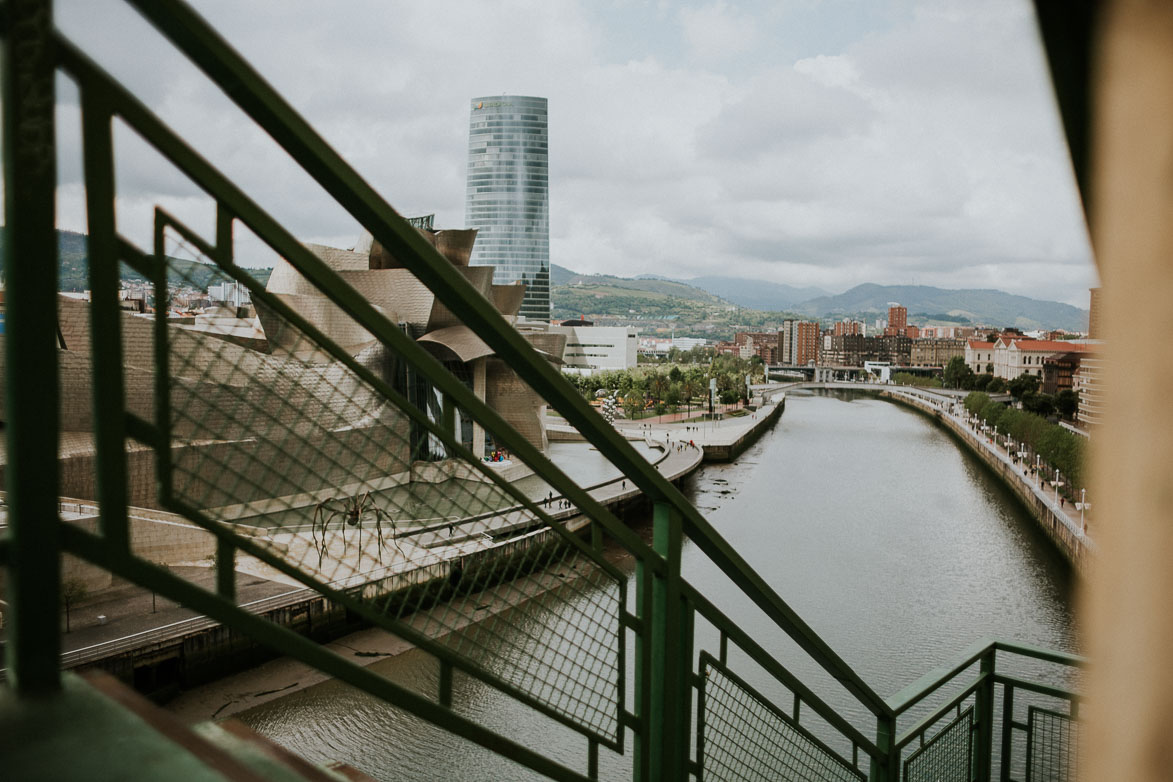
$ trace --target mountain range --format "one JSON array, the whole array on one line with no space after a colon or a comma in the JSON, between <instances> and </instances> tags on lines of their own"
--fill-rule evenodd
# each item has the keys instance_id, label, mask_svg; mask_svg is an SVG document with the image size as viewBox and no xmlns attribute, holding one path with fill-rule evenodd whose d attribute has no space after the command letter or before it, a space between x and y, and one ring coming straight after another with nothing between
<instances>
[{"instance_id":1,"label":"mountain range","mask_svg":"<svg viewBox=\"0 0 1173 782\"><path fill-rule=\"evenodd\" d=\"M641 312L674 305L684 310L725 305L767 312L784 312L811 318L860 318L870 322L877 318L886 318L889 303L899 303L907 308L911 323L1011 326L1026 330L1046 328L1085 332L1088 324L1088 311L1067 304L1030 298L990 289L945 289L927 286L861 284L841 294L831 294L817 288L800 288L766 281L716 276L680 280L654 275L627 278L610 275L585 275L554 264L551 268L552 297L557 316L560 306L567 306L576 314L619 315L633 311L633 299L644 303L634 308ZM614 296L619 310L611 313L606 300Z\"/></svg>"},{"instance_id":2,"label":"mountain range","mask_svg":"<svg viewBox=\"0 0 1173 782\"><path fill-rule=\"evenodd\" d=\"M635 279L655 279L678 282L690 286L699 288L739 306L764 311L777 311L812 299L831 295L828 291L815 287L798 287L765 281L723 276L704 276L686 279L678 279L655 275L641 275Z\"/></svg>"},{"instance_id":3,"label":"mountain range","mask_svg":"<svg viewBox=\"0 0 1173 782\"><path fill-rule=\"evenodd\" d=\"M889 304L896 301L908 309L910 323L1011 326L1026 330L1043 328L1086 331L1088 323L1088 311L1062 303L1035 299L991 289L942 289L937 287L862 284L837 295L815 288L801 288L771 282L721 276L709 276L680 280L651 274L630 278L608 275L586 275L552 263L550 273L555 318L591 315L631 316L687 322L707 320L715 312L739 308L748 311L730 317L744 325L770 320L768 313L785 313L812 318L859 318L868 321L885 317ZM88 287L88 262L85 235L61 230L58 235L61 290L78 290ZM202 288L222 276L213 266L169 257L169 278ZM250 270L263 284L268 277L269 269ZM0 251L5 244L6 230L0 225ZM123 265L124 278L140 277Z\"/></svg>"}]
</instances>

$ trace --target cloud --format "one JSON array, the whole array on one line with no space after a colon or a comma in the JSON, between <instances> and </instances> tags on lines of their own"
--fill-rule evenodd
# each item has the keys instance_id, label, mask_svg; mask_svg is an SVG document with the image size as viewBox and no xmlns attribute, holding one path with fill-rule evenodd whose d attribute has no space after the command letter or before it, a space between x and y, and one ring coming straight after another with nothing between
<instances>
[{"instance_id":1,"label":"cloud","mask_svg":"<svg viewBox=\"0 0 1173 782\"><path fill-rule=\"evenodd\" d=\"M694 55L704 60L720 60L750 51L757 45L759 28L754 18L721 1L697 8L684 8L678 13L684 39Z\"/></svg>"},{"instance_id":2,"label":"cloud","mask_svg":"<svg viewBox=\"0 0 1173 782\"><path fill-rule=\"evenodd\" d=\"M991 287L1084 305L1094 273L1044 63L1027 0L915 4L910 12L860 17L848 2L741 5L722 2L671 7L631 0L601 6L581 0L514 0L501 4L448 0L425 3L347 2L324 12L313 2L201 0L194 5L377 191L405 213L435 212L441 225L462 225L470 97L500 93L543 95L550 100L551 245L553 262L584 272L737 275L840 290L862 281ZM59 0L60 26L207 158L302 239L345 243L359 227L259 129L120 0ZM129 133L117 139L120 228L149 236L151 205L162 202L206 224L201 192ZM77 138L63 137L61 222L66 228L85 229ZM75 128L77 110L62 106L62 116Z\"/></svg>"}]
</instances>

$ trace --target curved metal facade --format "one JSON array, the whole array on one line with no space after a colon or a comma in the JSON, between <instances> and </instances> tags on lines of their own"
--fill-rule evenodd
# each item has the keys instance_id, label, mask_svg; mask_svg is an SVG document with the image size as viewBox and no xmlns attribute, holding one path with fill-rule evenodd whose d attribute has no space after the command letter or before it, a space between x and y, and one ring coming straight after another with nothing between
<instances>
[{"instance_id":1,"label":"curved metal facade","mask_svg":"<svg viewBox=\"0 0 1173 782\"><path fill-rule=\"evenodd\" d=\"M519 314L528 318L550 320L547 99L522 96L488 96L471 100L465 225L479 230L471 261L472 265L491 265L495 267L493 282L498 284L525 282L526 290Z\"/></svg>"}]
</instances>

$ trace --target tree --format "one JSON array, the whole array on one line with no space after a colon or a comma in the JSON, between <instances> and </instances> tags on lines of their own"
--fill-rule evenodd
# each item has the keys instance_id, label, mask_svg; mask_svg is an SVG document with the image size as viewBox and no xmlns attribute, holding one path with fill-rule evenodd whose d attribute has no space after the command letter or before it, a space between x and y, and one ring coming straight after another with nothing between
<instances>
[{"instance_id":1,"label":"tree","mask_svg":"<svg viewBox=\"0 0 1173 782\"><path fill-rule=\"evenodd\" d=\"M70 632L70 610L88 597L88 589L85 584L80 578L73 577L64 579L61 583L61 601L65 611L66 623L66 633Z\"/></svg>"},{"instance_id":2,"label":"tree","mask_svg":"<svg viewBox=\"0 0 1173 782\"><path fill-rule=\"evenodd\" d=\"M944 371L943 378L945 387L950 388L963 388L966 378L972 378L974 374L967 364L962 356L954 356L948 363Z\"/></svg>"},{"instance_id":3,"label":"tree","mask_svg":"<svg viewBox=\"0 0 1173 782\"><path fill-rule=\"evenodd\" d=\"M1055 405L1057 410L1062 417L1070 420L1074 420L1078 407L1079 402L1078 393L1070 389L1065 389L1057 394L1055 398Z\"/></svg>"},{"instance_id":4,"label":"tree","mask_svg":"<svg viewBox=\"0 0 1173 782\"><path fill-rule=\"evenodd\" d=\"M634 420L637 414L643 410L645 403L645 398L643 392L632 388L623 399L623 407L628 420Z\"/></svg>"},{"instance_id":5,"label":"tree","mask_svg":"<svg viewBox=\"0 0 1173 782\"><path fill-rule=\"evenodd\" d=\"M665 376L657 372L649 375L647 387L654 400L658 410L661 403L661 398L668 386L668 382Z\"/></svg>"},{"instance_id":6,"label":"tree","mask_svg":"<svg viewBox=\"0 0 1173 782\"><path fill-rule=\"evenodd\" d=\"M690 373L682 383L681 388L687 408L687 415L690 416L691 412L691 403L694 397L700 393L703 387L700 381Z\"/></svg>"},{"instance_id":7,"label":"tree","mask_svg":"<svg viewBox=\"0 0 1173 782\"><path fill-rule=\"evenodd\" d=\"M1053 414L1055 409L1053 398L1049 395L1031 391L1023 394L1022 399L1023 408L1027 411L1045 418Z\"/></svg>"},{"instance_id":8,"label":"tree","mask_svg":"<svg viewBox=\"0 0 1173 782\"><path fill-rule=\"evenodd\" d=\"M992 375L987 373L987 374L976 375L974 378L973 387L975 390L982 391L986 391L991 381L994 379Z\"/></svg>"},{"instance_id":9,"label":"tree","mask_svg":"<svg viewBox=\"0 0 1173 782\"><path fill-rule=\"evenodd\" d=\"M987 392L992 393L1000 393L1004 392L1006 388L1006 384L1004 379L999 377L994 377L988 381L986 388Z\"/></svg>"},{"instance_id":10,"label":"tree","mask_svg":"<svg viewBox=\"0 0 1173 782\"><path fill-rule=\"evenodd\" d=\"M965 407L969 413L974 415L979 414L982 409L990 402L989 396L983 392L975 391L966 396L964 402Z\"/></svg>"},{"instance_id":11,"label":"tree","mask_svg":"<svg viewBox=\"0 0 1173 782\"><path fill-rule=\"evenodd\" d=\"M1021 400L1025 394L1036 392L1039 385L1039 377L1024 372L1009 382L1007 389L1014 398Z\"/></svg>"}]
</instances>

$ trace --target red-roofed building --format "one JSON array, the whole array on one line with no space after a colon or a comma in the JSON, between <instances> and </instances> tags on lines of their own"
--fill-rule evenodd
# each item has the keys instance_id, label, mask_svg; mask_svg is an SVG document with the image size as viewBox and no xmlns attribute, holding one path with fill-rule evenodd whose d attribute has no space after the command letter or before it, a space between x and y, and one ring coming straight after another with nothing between
<instances>
[{"instance_id":1,"label":"red-roofed building","mask_svg":"<svg viewBox=\"0 0 1173 782\"><path fill-rule=\"evenodd\" d=\"M1011 338L1002 336L994 344L994 375L1007 380L1011 380L1023 374L1028 374L1042 379L1045 360L1051 356L1066 353L1089 353L1094 352L1095 345L1073 342Z\"/></svg>"},{"instance_id":2,"label":"red-roofed building","mask_svg":"<svg viewBox=\"0 0 1173 782\"><path fill-rule=\"evenodd\" d=\"M965 360L968 367L976 374L981 374L993 371L994 352L994 343L985 341L971 339L966 342L965 355Z\"/></svg>"}]
</instances>

